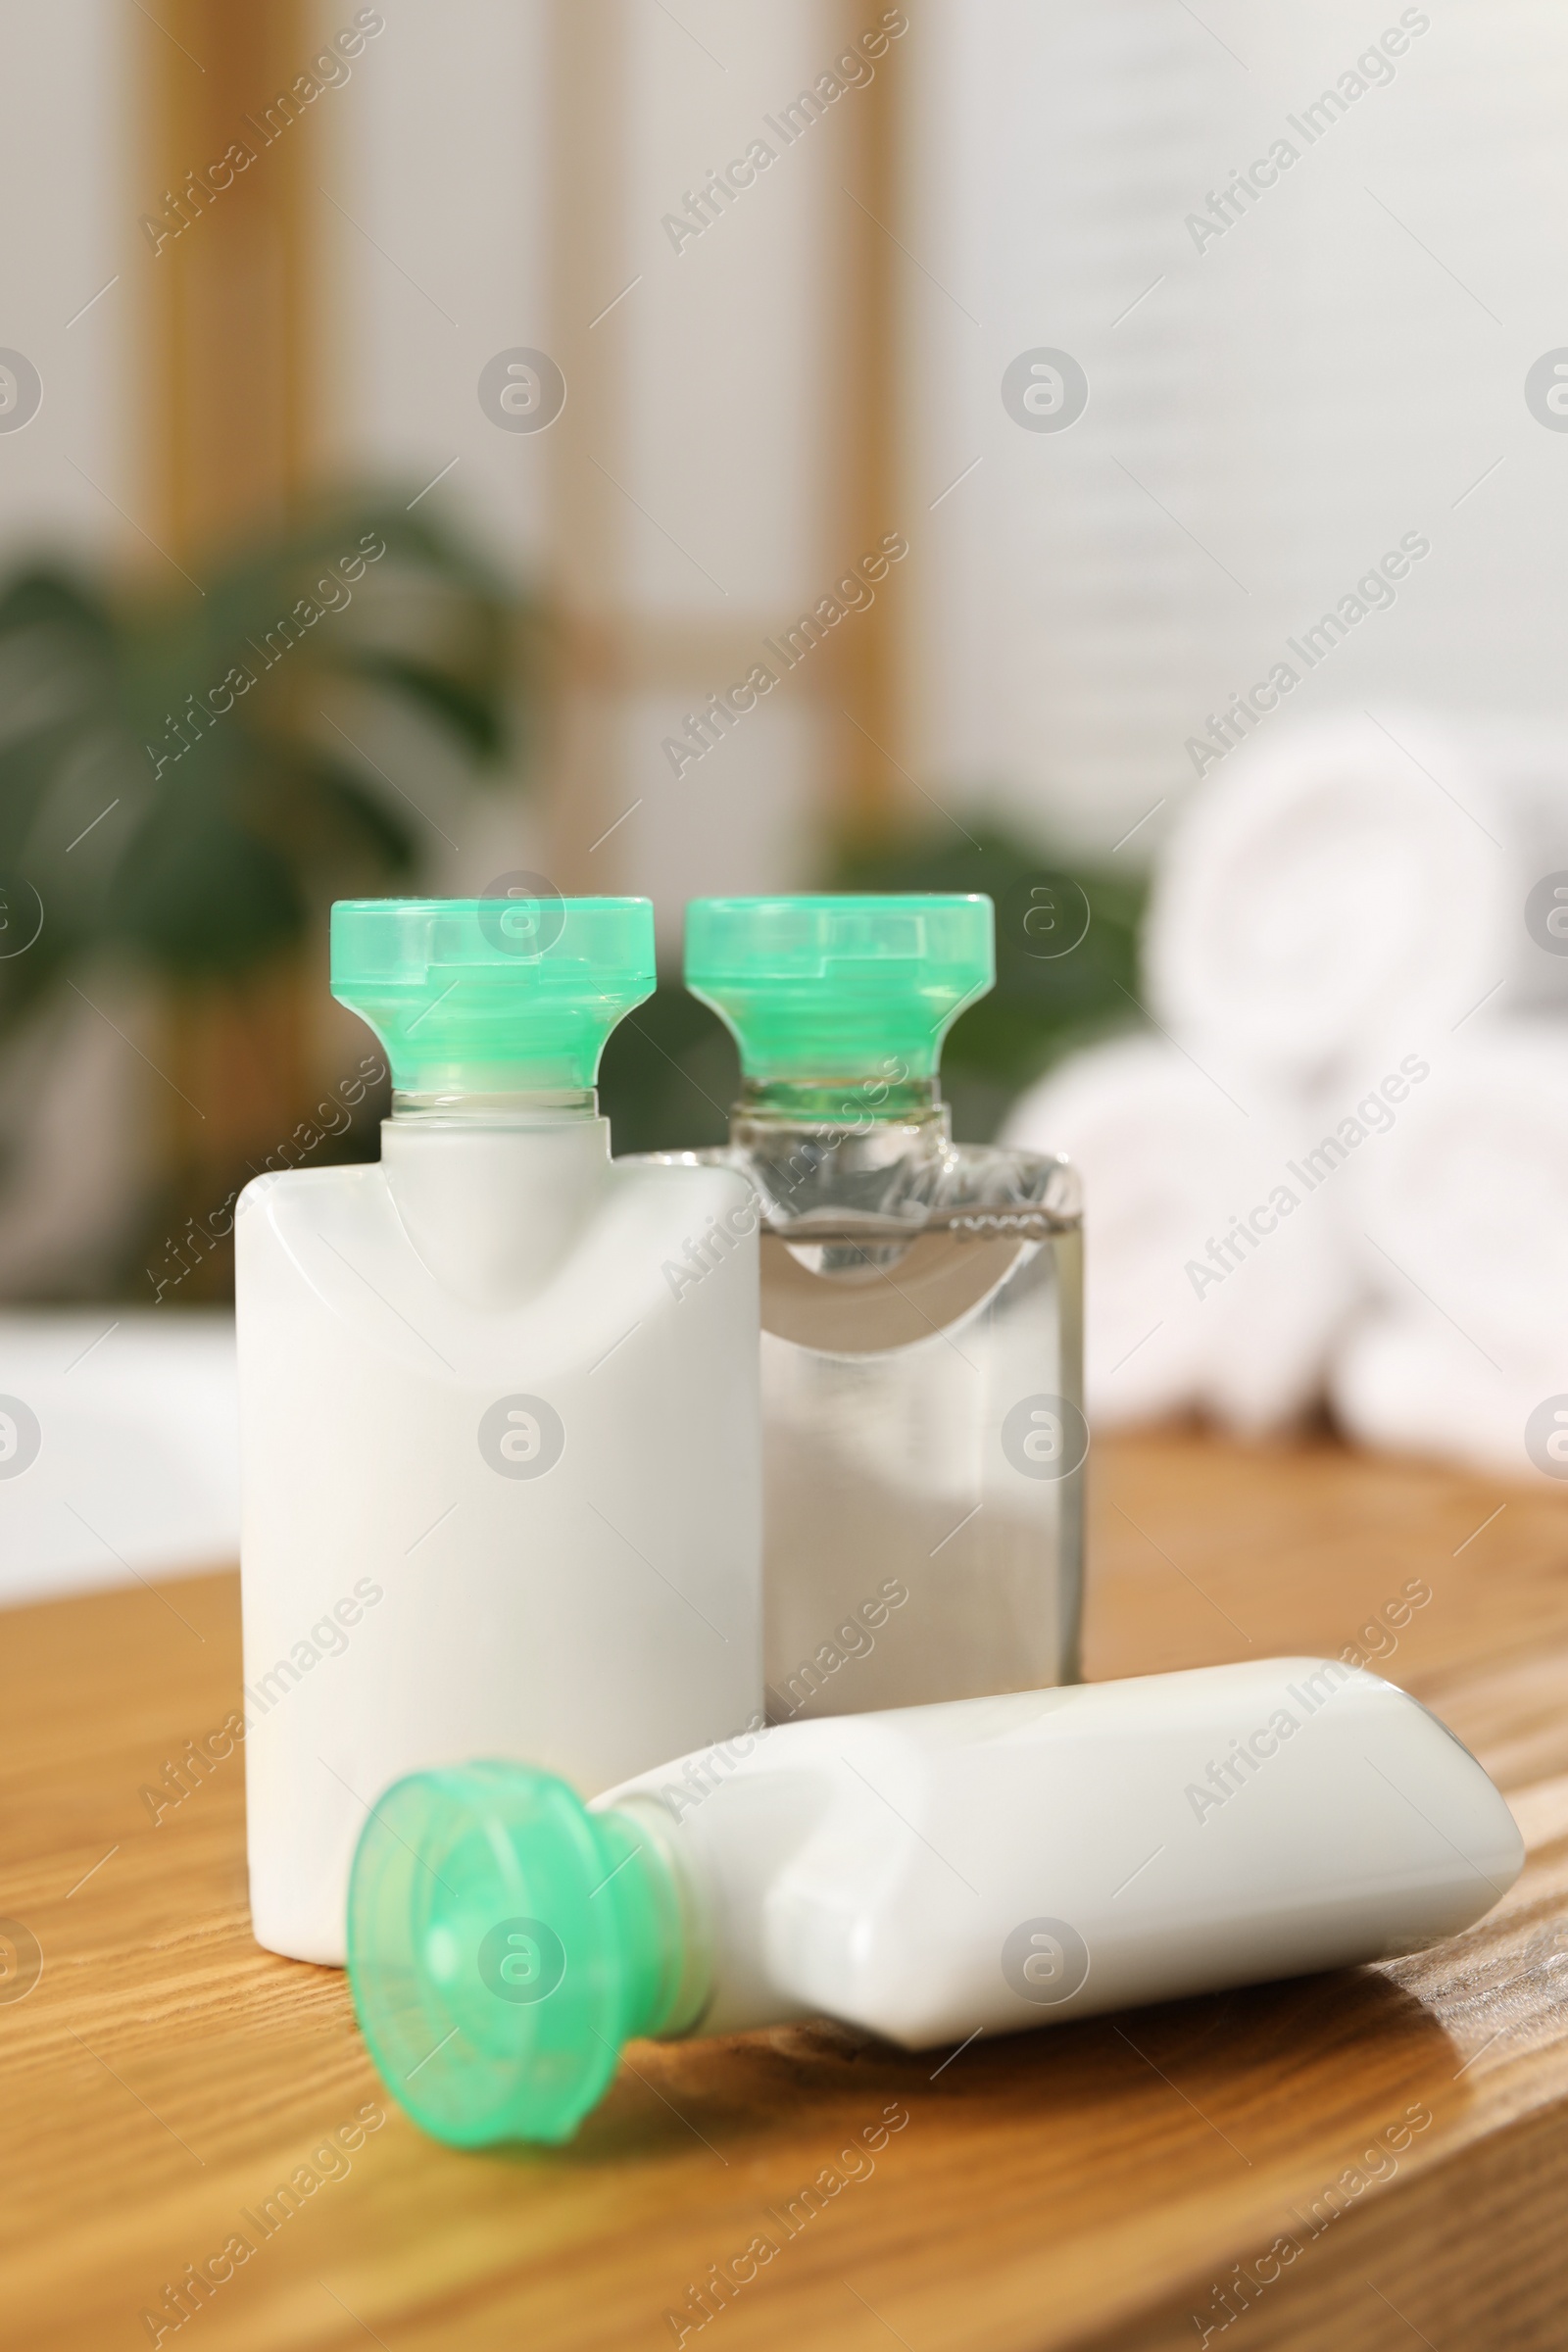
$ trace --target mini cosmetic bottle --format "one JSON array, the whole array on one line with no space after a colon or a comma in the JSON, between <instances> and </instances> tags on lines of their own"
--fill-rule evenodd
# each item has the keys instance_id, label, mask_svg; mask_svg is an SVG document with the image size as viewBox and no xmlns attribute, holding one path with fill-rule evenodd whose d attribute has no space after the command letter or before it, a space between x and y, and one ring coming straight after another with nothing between
<instances>
[{"instance_id":1,"label":"mini cosmetic bottle","mask_svg":"<svg viewBox=\"0 0 1568 2352\"><path fill-rule=\"evenodd\" d=\"M645 900L352 902L332 909L332 990L381 1041L395 1087L379 1163L294 1171L255 1181L241 1197L237 1226L246 1742L252 1909L259 1941L300 1959L342 1962L349 1861L368 1807L399 1774L486 1752L545 1763L586 1796L676 1748L738 1731L761 1708L757 1243L743 1231L703 1283L676 1298L661 1268L687 1235L747 1208L745 1180L731 1169L612 1161L593 1084L606 1036L655 986L653 915Z\"/></svg>"},{"instance_id":2,"label":"mini cosmetic bottle","mask_svg":"<svg viewBox=\"0 0 1568 2352\"><path fill-rule=\"evenodd\" d=\"M1525 1858L1519 1828L1481 1766L1423 1705L1371 1673L1304 1656L760 1730L641 1775L586 1808L558 1780L513 1765L486 1763L410 1778L386 1793L365 1831L354 1868L349 1962L359 2019L389 2089L429 2132L461 2144L565 2139L608 2088L625 2038L729 2034L824 2014L913 2051L1101 2015L1110 2010L1414 1952L1468 1928L1508 1890Z\"/></svg>"},{"instance_id":3,"label":"mini cosmetic bottle","mask_svg":"<svg viewBox=\"0 0 1568 2352\"><path fill-rule=\"evenodd\" d=\"M772 1721L985 1695L1076 1680L1082 1569L1082 1256L1078 1179L1060 1157L954 1142L936 1073L950 1023L994 983L994 905L982 896L826 896L695 901L686 914L686 983L734 1032L745 1079L727 1149L708 1155L746 1176L760 1209L767 1706Z\"/></svg>"}]
</instances>

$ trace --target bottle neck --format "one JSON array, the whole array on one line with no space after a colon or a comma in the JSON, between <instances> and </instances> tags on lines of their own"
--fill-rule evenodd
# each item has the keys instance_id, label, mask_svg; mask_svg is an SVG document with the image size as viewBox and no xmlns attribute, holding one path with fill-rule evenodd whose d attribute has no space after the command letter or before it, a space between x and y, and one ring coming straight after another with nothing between
<instances>
[{"instance_id":1,"label":"bottle neck","mask_svg":"<svg viewBox=\"0 0 1568 2352\"><path fill-rule=\"evenodd\" d=\"M454 1088L445 1092L393 1092L390 1116L396 1122L438 1122L478 1126L526 1128L591 1121L599 1116L596 1089L491 1092Z\"/></svg>"},{"instance_id":2,"label":"bottle neck","mask_svg":"<svg viewBox=\"0 0 1568 2352\"><path fill-rule=\"evenodd\" d=\"M597 1115L595 1096L589 1091L569 1096L445 1096L398 1102L382 1128L381 1164L390 1197L413 1248L441 1286L473 1308L518 1307L557 1278L569 1260L611 1179L609 1123Z\"/></svg>"},{"instance_id":3,"label":"bottle neck","mask_svg":"<svg viewBox=\"0 0 1568 2352\"><path fill-rule=\"evenodd\" d=\"M747 1081L731 1117L730 1142L743 1153L765 1202L768 1225L779 1230L802 1220L843 1215L918 1224L935 1195L951 1152L951 1118L934 1077L919 1079L876 1073L855 1081Z\"/></svg>"},{"instance_id":4,"label":"bottle neck","mask_svg":"<svg viewBox=\"0 0 1568 2352\"><path fill-rule=\"evenodd\" d=\"M596 1904L609 1898L624 1973L621 2037L678 2037L693 2032L711 2003L713 1991L711 1931L701 1896L674 1848L669 1819L662 1805L633 1794L618 1809L589 1812L603 1860L604 1876L592 1899Z\"/></svg>"},{"instance_id":5,"label":"bottle neck","mask_svg":"<svg viewBox=\"0 0 1568 2352\"><path fill-rule=\"evenodd\" d=\"M937 1078L913 1079L901 1072L894 1076L885 1071L846 1079L745 1079L733 1116L752 1125L773 1122L794 1127L823 1127L859 1134L870 1124L919 1126L928 1122L945 1123Z\"/></svg>"}]
</instances>

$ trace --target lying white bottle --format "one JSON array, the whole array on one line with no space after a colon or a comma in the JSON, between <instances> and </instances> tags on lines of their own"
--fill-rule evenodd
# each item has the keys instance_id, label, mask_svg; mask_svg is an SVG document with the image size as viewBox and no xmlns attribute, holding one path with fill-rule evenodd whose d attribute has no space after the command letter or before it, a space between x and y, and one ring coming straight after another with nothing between
<instances>
[{"instance_id":1,"label":"lying white bottle","mask_svg":"<svg viewBox=\"0 0 1568 2352\"><path fill-rule=\"evenodd\" d=\"M1130 2005L1415 1951L1472 1924L1505 1892L1522 1868L1523 1844L1509 1810L1474 1757L1418 1702L1370 1673L1305 1657L787 1725L734 1740L629 1781L586 1809L550 1776L496 1763L412 1777L384 1794L360 1842L350 1897L350 1968L361 2024L390 2090L429 2132L460 2144L566 2138L608 2086L620 2043L634 2034L725 2034L824 2013L916 2050Z\"/></svg>"},{"instance_id":2,"label":"lying white bottle","mask_svg":"<svg viewBox=\"0 0 1568 2352\"><path fill-rule=\"evenodd\" d=\"M694 1741L725 1736L761 1708L757 1242L745 1233L746 1184L731 1171L612 1162L591 1087L606 1035L654 987L653 925L648 901L368 902L333 908L333 990L375 1027L396 1088L380 1162L264 1177L242 1195L237 1229L247 1783L252 1911L258 1940L291 1957L342 1962L349 1862L369 1802L397 1775L483 1751L545 1763L586 1795ZM678 1300L661 1269L715 1217L728 1218L732 1245Z\"/></svg>"}]
</instances>

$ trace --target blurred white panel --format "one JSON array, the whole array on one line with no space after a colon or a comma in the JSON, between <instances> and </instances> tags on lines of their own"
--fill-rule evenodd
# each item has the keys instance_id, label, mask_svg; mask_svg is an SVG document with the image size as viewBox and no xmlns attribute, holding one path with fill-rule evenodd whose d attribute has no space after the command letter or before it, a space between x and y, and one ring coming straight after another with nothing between
<instances>
[{"instance_id":1,"label":"blurred white panel","mask_svg":"<svg viewBox=\"0 0 1568 2352\"><path fill-rule=\"evenodd\" d=\"M479 407L480 370L499 351L548 347L546 211L548 96L545 0L379 0L386 26L354 62L353 80L334 94L324 224L326 287L322 317L332 380L328 442L336 465L352 474L406 480L411 499L444 472L425 503L457 510L518 573L532 573L541 557L548 453L544 435L501 429ZM318 22L324 33L350 18L335 0L319 0Z\"/></svg>"},{"instance_id":2,"label":"blurred white panel","mask_svg":"<svg viewBox=\"0 0 1568 2352\"><path fill-rule=\"evenodd\" d=\"M89 1312L0 1316L0 1603L233 1564L238 1552L238 1415L232 1317L217 1312L172 1309L149 1312L103 1307Z\"/></svg>"},{"instance_id":3,"label":"blurred white panel","mask_svg":"<svg viewBox=\"0 0 1568 2352\"><path fill-rule=\"evenodd\" d=\"M618 845L619 887L654 899L662 956L678 964L685 901L696 896L749 894L806 888L812 881L816 819L812 779L820 770L822 719L803 698L787 699L774 691L676 778L662 743L692 740L685 723L693 703L670 696L638 696L626 707L622 735L627 814L599 855Z\"/></svg>"},{"instance_id":4,"label":"blurred white panel","mask_svg":"<svg viewBox=\"0 0 1568 2352\"><path fill-rule=\"evenodd\" d=\"M1197 776L1190 739L1225 744L1206 722L1282 661L1300 680L1270 725L1334 703L1428 702L1468 714L1562 709L1543 634L1562 579L1559 519L1568 496L1568 438L1526 409L1526 370L1567 338L1557 251L1568 172L1558 128L1568 91L1568 18L1544 0L1418 6L1219 0L1194 13L1161 0L1093 11L1040 0L978 0L916 24L920 87L910 146L911 246L936 278L912 296L907 364L924 386L910 467L930 496L977 456L977 470L936 510L920 562L922 616L913 665L931 769L1105 849L1163 799L1136 853L1151 845ZM1003 404L1008 363L1042 348L1067 351L1088 375L1088 409L1065 429L1026 429ZM1327 659L1311 665L1289 649L1407 533L1431 542L1391 604L1354 620ZM1224 195L1261 158L1251 190Z\"/></svg>"},{"instance_id":5,"label":"blurred white panel","mask_svg":"<svg viewBox=\"0 0 1568 2352\"><path fill-rule=\"evenodd\" d=\"M1094 810L1155 710L1169 709L1204 639L1243 597L1104 454L1106 406L1128 409L1138 427L1126 464L1166 480L1201 463L1218 391L1210 381L1195 399L1177 340L1142 308L1115 329L1111 323L1155 274L1147 226L1179 207L1182 162L1201 124L1205 82L1187 57L1189 22L1162 0L1134 0L1112 12L987 3L921 19L912 35L920 74L909 151L912 250L933 275L907 279L913 326L903 373L921 392L912 405L914 559L925 612L915 685L925 704L916 733L935 775L1054 809L1061 797ZM1042 347L1067 350L1090 373L1090 410L1066 431L1022 431L1001 407L1001 374L1017 354Z\"/></svg>"},{"instance_id":6,"label":"blurred white panel","mask_svg":"<svg viewBox=\"0 0 1568 2352\"><path fill-rule=\"evenodd\" d=\"M107 958L82 975L89 995L61 991L46 996L8 1036L0 1063L0 1295L92 1298L113 1287L145 1212L150 1183L155 1182L161 1107L148 1093L148 1054L160 1052L157 1003L151 990L124 966Z\"/></svg>"},{"instance_id":7,"label":"blurred white panel","mask_svg":"<svg viewBox=\"0 0 1568 2352\"><path fill-rule=\"evenodd\" d=\"M800 104L833 69L843 19L827 0L777 10L724 8L717 0L631 0L622 17L628 42L620 285L607 290L603 357L615 384L609 446L591 454L612 479L621 573L607 585L606 604L692 626L713 621L712 675L695 674L668 696L627 698L617 738L623 762L602 792L604 887L649 892L660 913L662 946L676 953L683 901L700 891L780 888L809 872L807 833L823 760L822 727L802 709L764 705L677 782L661 746L688 710L747 672L734 647L761 662L763 636L818 594L848 552L829 545L839 280L834 224L846 212L844 149L875 68L860 60L858 85Z\"/></svg>"},{"instance_id":8,"label":"blurred white panel","mask_svg":"<svg viewBox=\"0 0 1568 2352\"><path fill-rule=\"evenodd\" d=\"M145 244L135 253L136 197L125 154L137 22L117 0L60 0L44 11L19 0L0 0L0 44L6 63L0 82L0 206L8 222L0 350L19 353L36 373L42 399L28 422L12 424L30 404L30 378L0 378L0 562L7 565L42 545L56 552L63 542L88 556L105 548L145 550L121 509L139 512L131 477L134 366L129 276L152 259Z\"/></svg>"},{"instance_id":9,"label":"blurred white panel","mask_svg":"<svg viewBox=\"0 0 1568 2352\"><path fill-rule=\"evenodd\" d=\"M823 479L830 452L828 341L833 320L835 226L850 210L841 188L844 116L863 101L863 84L790 122L782 114L833 65L840 13L823 0L798 0L789 9L734 8L718 0L683 0L674 14L647 0L627 10L632 105L628 125L626 279L637 281L623 303L624 415L629 489L648 513L627 527L633 603L727 616L778 608L821 591L817 574L837 554L823 548Z\"/></svg>"}]
</instances>

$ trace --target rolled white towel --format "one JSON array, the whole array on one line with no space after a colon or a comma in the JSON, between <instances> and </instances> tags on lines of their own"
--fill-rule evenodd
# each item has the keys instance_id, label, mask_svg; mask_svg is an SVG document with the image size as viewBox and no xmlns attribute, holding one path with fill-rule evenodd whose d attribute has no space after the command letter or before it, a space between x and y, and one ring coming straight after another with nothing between
<instances>
[{"instance_id":1,"label":"rolled white towel","mask_svg":"<svg viewBox=\"0 0 1568 2352\"><path fill-rule=\"evenodd\" d=\"M1489 1021L1484 1016L1432 1049L1430 1076L1400 1102L1389 1131L1356 1148L1331 1187L1337 1210L1368 1290L1401 1315L1423 1310L1448 1326L1467 1354L1494 1378L1534 1387L1558 1353L1568 1388L1568 1025L1541 1018Z\"/></svg>"},{"instance_id":2,"label":"rolled white towel","mask_svg":"<svg viewBox=\"0 0 1568 2352\"><path fill-rule=\"evenodd\" d=\"M1171 838L1157 873L1145 934L1145 980L1155 1018L1249 1102L1253 1084L1285 1090L1335 1086L1369 1031L1392 1036L1413 1026L1446 1031L1513 973L1527 947L1522 908L1535 858L1523 837L1529 822L1468 754L1459 735L1407 714L1355 712L1312 723L1282 715L1268 731L1238 746L1200 789Z\"/></svg>"},{"instance_id":3,"label":"rolled white towel","mask_svg":"<svg viewBox=\"0 0 1568 2352\"><path fill-rule=\"evenodd\" d=\"M1568 732L1560 720L1489 725L1484 737L1477 735L1477 754L1500 780L1509 838L1522 868L1523 905L1512 909L1509 943L1514 952L1506 984L1488 1004L1488 1012L1546 1010L1568 1013Z\"/></svg>"},{"instance_id":4,"label":"rolled white towel","mask_svg":"<svg viewBox=\"0 0 1568 2352\"><path fill-rule=\"evenodd\" d=\"M1245 1113L1175 1046L1139 1036L1097 1047L1070 1058L1019 1100L1006 1125L1005 1142L1068 1154L1083 1173L1086 1208L1086 1387L1090 1415L1104 1427L1199 1408L1243 1432L1258 1433L1289 1423L1318 1398L1330 1348L1351 1300L1349 1281L1333 1223L1285 1173L1296 1131L1276 1105L1255 1099Z\"/></svg>"},{"instance_id":5,"label":"rolled white towel","mask_svg":"<svg viewBox=\"0 0 1568 2352\"><path fill-rule=\"evenodd\" d=\"M1330 1398L1337 1418L1348 1433L1369 1446L1454 1460L1486 1472L1537 1483L1559 1482L1568 1501L1568 1333L1552 1352L1531 1363L1517 1354L1503 1370L1437 1313L1418 1303L1413 1312L1383 1308L1357 1321L1338 1351L1330 1379Z\"/></svg>"}]
</instances>

